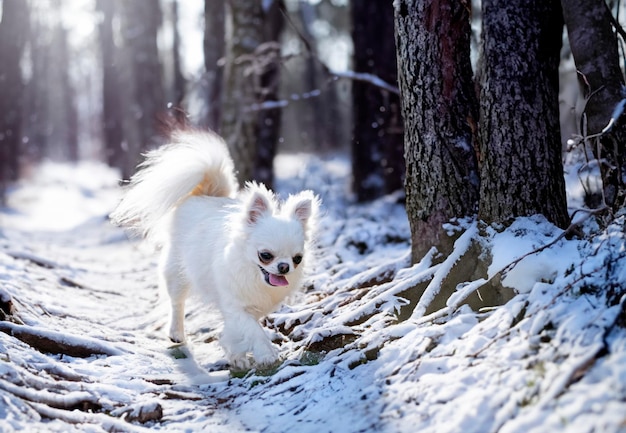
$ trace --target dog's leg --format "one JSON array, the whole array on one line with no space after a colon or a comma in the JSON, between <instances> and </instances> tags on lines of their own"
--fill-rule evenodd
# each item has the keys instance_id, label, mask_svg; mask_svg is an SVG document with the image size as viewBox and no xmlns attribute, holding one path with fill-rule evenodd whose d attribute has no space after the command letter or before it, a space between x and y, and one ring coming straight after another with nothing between
<instances>
[{"instance_id":1,"label":"dog's leg","mask_svg":"<svg viewBox=\"0 0 626 433\"><path fill-rule=\"evenodd\" d=\"M169 337L173 343L182 343L185 341L184 320L185 301L189 292L189 285L172 258L169 249L163 250L160 266L160 270L162 282L169 296L171 304L170 316Z\"/></svg>"},{"instance_id":2,"label":"dog's leg","mask_svg":"<svg viewBox=\"0 0 626 433\"><path fill-rule=\"evenodd\" d=\"M245 311L228 311L228 314L224 314L224 330L220 341L226 352L229 361L232 367L239 369L247 369L251 367L251 362L247 355L251 351L257 364L264 365L268 365L277 361L278 357L278 351L271 342L263 329L254 317Z\"/></svg>"}]
</instances>

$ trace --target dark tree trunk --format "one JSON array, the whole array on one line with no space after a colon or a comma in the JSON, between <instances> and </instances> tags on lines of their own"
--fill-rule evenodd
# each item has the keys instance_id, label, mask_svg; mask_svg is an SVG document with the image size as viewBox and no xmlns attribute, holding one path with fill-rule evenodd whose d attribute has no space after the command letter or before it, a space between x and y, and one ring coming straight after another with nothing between
<instances>
[{"instance_id":1,"label":"dark tree trunk","mask_svg":"<svg viewBox=\"0 0 626 433\"><path fill-rule=\"evenodd\" d=\"M58 93L54 98L49 101L49 109L52 119L59 119L52 123L53 134L49 139L50 144L59 146L59 155L62 159L77 162L79 158L78 137L78 117L75 93L67 66L70 62L70 48L68 44L68 31L59 23L53 30L53 43L51 52L55 59L49 63L58 71L58 79L50 84L50 89L56 88ZM61 8L60 2L55 7Z\"/></svg>"},{"instance_id":2,"label":"dark tree trunk","mask_svg":"<svg viewBox=\"0 0 626 433\"><path fill-rule=\"evenodd\" d=\"M99 27L99 38L101 51L103 79L102 85L103 95L103 126L104 150L106 161L110 166L122 169L124 167L125 153L123 146L123 134L121 114L121 106L119 94L118 71L118 65L116 59L113 32L114 2L110 0L97 0L97 9L101 12L103 17Z\"/></svg>"},{"instance_id":3,"label":"dark tree trunk","mask_svg":"<svg viewBox=\"0 0 626 433\"><path fill-rule=\"evenodd\" d=\"M313 26L319 18L316 7L307 0L300 0L298 6L299 15L302 25L302 32L300 36L304 38L308 53L305 60L305 76L304 80L306 92L323 90L319 96L309 99L311 118L311 125L306 127L311 133L311 141L315 149L319 152L327 152L342 147L344 140L341 126L345 116L339 108L340 102L340 91L337 85L328 85L328 71L320 63L318 59L318 47L316 38L313 34Z\"/></svg>"},{"instance_id":4,"label":"dark tree trunk","mask_svg":"<svg viewBox=\"0 0 626 433\"><path fill-rule=\"evenodd\" d=\"M207 89L207 97L206 102L207 106L206 125L215 131L219 131L221 116L221 90L223 83L223 70L219 63L220 59L224 58L225 34L225 1L205 0L205 6L204 15L205 19L204 40L204 51L205 77Z\"/></svg>"},{"instance_id":5,"label":"dark tree trunk","mask_svg":"<svg viewBox=\"0 0 626 433\"><path fill-rule=\"evenodd\" d=\"M228 0L230 23L228 27L231 33L227 37L228 44L226 48L222 105L221 133L228 144L238 172L238 178L241 183L251 180L261 171L259 155L260 150L259 139L259 119L263 117L259 115L259 104L273 99L272 95L277 89L278 82L268 83L268 79L276 79L277 70L271 69L278 66L280 51L275 44L266 41L266 17L263 11L261 0ZM275 130L268 129L268 138L275 140L277 136ZM264 164L273 159L273 155L263 155ZM272 152L273 148L269 149L265 143L263 151ZM279 127L279 122L269 126L273 128ZM270 165L264 170L272 170ZM269 71L269 75L263 75Z\"/></svg>"},{"instance_id":6,"label":"dark tree trunk","mask_svg":"<svg viewBox=\"0 0 626 433\"><path fill-rule=\"evenodd\" d=\"M254 167L257 150L257 113L249 110L252 104L256 102L257 76L254 70L255 51L263 40L263 25L261 0L228 0L229 9L228 13L230 34L226 37L228 43L226 48L222 102L221 133L228 144L238 172L238 179L242 183L253 179Z\"/></svg>"},{"instance_id":7,"label":"dark tree trunk","mask_svg":"<svg viewBox=\"0 0 626 433\"><path fill-rule=\"evenodd\" d=\"M120 61L119 77L121 102L123 114L124 143L126 151L125 163L122 172L124 178L131 174L140 158L141 152L157 142L156 118L165 111L164 94L161 65L157 45L157 33L162 21L161 9L153 0L143 0L123 1L119 0L115 5L119 8L121 34L124 46L118 54Z\"/></svg>"},{"instance_id":8,"label":"dark tree trunk","mask_svg":"<svg viewBox=\"0 0 626 433\"><path fill-rule=\"evenodd\" d=\"M488 223L505 223L514 217L541 214L559 227L566 227L569 222L566 205L562 164L558 104L558 68L562 34L562 22L559 2L554 0L483 0L483 48L480 78L480 152L482 157L479 217Z\"/></svg>"},{"instance_id":9,"label":"dark tree trunk","mask_svg":"<svg viewBox=\"0 0 626 433\"><path fill-rule=\"evenodd\" d=\"M274 0L268 10L264 14L264 49L262 55L266 58L263 62L263 69L260 73L260 89L258 97L260 103L279 100L279 93L281 58L281 49L280 38L284 25L283 15L281 11L284 7L283 0ZM274 180L273 163L280 134L282 115L282 107L260 110L258 118L258 134L257 155L253 175L254 179L265 184L271 188Z\"/></svg>"},{"instance_id":10,"label":"dark tree trunk","mask_svg":"<svg viewBox=\"0 0 626 433\"><path fill-rule=\"evenodd\" d=\"M355 81L352 85L353 124L352 139L352 156L353 188L359 201L365 201L377 198L401 188L404 172L403 141L399 96L390 93L363 82ZM369 0L351 2L352 22L352 36L354 47L354 71L370 73L389 83L397 83L397 66L394 36L394 13L392 3L386 0Z\"/></svg>"},{"instance_id":11,"label":"dark tree trunk","mask_svg":"<svg viewBox=\"0 0 626 433\"><path fill-rule=\"evenodd\" d=\"M61 19L61 4L56 0L51 2L50 7L44 8L32 2L31 16L30 65L31 76L25 92L28 116L24 120L24 133L29 139L28 158L34 161L44 157L60 160L74 160L78 157L77 118L77 110L74 90L70 78L70 72L67 65L71 56L67 38L68 34Z\"/></svg>"},{"instance_id":12,"label":"dark tree trunk","mask_svg":"<svg viewBox=\"0 0 626 433\"><path fill-rule=\"evenodd\" d=\"M405 141L407 212L411 226L413 263L419 261L432 246L436 246L445 255L452 249L441 225L453 218L475 215L478 200L479 182L473 143L473 126L476 122L476 101L473 89L470 59L470 36L469 3L450 1L399 0L395 13L399 84L402 96L402 114L404 119Z\"/></svg>"},{"instance_id":13,"label":"dark tree trunk","mask_svg":"<svg viewBox=\"0 0 626 433\"><path fill-rule=\"evenodd\" d=\"M615 107L625 96L623 90L624 82L619 63L617 39L611 24L611 16L604 0L561 0L563 14L568 31L570 46L579 74L579 79L584 95L587 99L584 112L587 130L582 132L588 135L598 134L608 125ZM624 183L623 178L626 168L626 121L623 116L609 132L600 138L601 154L596 156L609 164L601 166L604 186L604 199L607 205L617 208L624 204Z\"/></svg>"},{"instance_id":14,"label":"dark tree trunk","mask_svg":"<svg viewBox=\"0 0 626 433\"><path fill-rule=\"evenodd\" d=\"M186 120L186 114L182 107L186 92L186 81L182 73L180 52L181 46L179 24L178 0L174 0L171 5L172 9L172 19L174 31L173 40L173 73L174 77L173 88L173 97L174 117L178 120L180 124L185 124Z\"/></svg>"},{"instance_id":15,"label":"dark tree trunk","mask_svg":"<svg viewBox=\"0 0 626 433\"><path fill-rule=\"evenodd\" d=\"M23 101L22 96L24 88L20 66L20 62L28 36L28 10L27 3L22 0L4 0L2 7L2 19L0 23L0 82L0 132L0 205L4 200L4 192L8 183L17 179L19 172L19 156L22 133L21 129Z\"/></svg>"}]
</instances>

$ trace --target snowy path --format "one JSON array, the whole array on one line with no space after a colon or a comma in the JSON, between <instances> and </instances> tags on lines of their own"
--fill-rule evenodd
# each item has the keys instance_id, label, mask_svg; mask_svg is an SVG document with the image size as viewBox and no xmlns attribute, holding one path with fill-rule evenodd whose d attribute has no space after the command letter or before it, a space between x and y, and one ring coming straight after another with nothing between
<instances>
[{"instance_id":1,"label":"snowy path","mask_svg":"<svg viewBox=\"0 0 626 433\"><path fill-rule=\"evenodd\" d=\"M626 284L623 220L589 241L562 241L540 255L528 257L506 277L522 292L504 306L478 315L465 306L432 320L416 317L405 321L412 313L404 297L419 283L433 279L439 268L426 261L408 269L408 228L402 208L392 196L363 207L348 206L336 188L324 191L328 212L323 224L319 261L307 289L293 303L270 316L265 327L282 350L283 364L270 371L252 371L244 377L230 377L217 342L220 327L218 314L207 308L192 304L187 318L189 347L171 348L166 336L167 302L156 287L155 254L143 243L128 240L120 230L110 226L104 217L118 198L111 173L64 167L63 175L52 169L13 192L9 208L0 213L0 294L12 295L16 318L24 324L0 321L0 431L140 431L145 430L235 432L239 431L284 432L622 432L626 429L626 314L622 306L605 307L605 289ZM504 232L491 235L495 269L558 236L559 231L538 219L522 219ZM323 169L330 185L341 184L346 172L327 163ZM21 331L66 344L55 347L17 335ZM286 187L301 188L308 181L301 177ZM73 208L72 216L62 217L59 205ZM81 354L78 348L100 354Z\"/></svg>"}]
</instances>

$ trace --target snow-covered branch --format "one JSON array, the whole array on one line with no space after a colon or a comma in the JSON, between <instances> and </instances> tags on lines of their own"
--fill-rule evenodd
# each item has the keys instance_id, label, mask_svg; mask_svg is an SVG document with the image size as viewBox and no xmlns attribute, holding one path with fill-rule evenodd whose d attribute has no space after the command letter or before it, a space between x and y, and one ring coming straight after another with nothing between
<instances>
[{"instance_id":1,"label":"snow-covered branch","mask_svg":"<svg viewBox=\"0 0 626 433\"><path fill-rule=\"evenodd\" d=\"M335 71L329 70L329 73L333 76L337 78L345 78L350 79L354 81L358 81L367 83L379 88L387 91L394 94L399 95L400 93L398 87L390 84L385 81L379 77L373 74L361 72L349 71Z\"/></svg>"}]
</instances>

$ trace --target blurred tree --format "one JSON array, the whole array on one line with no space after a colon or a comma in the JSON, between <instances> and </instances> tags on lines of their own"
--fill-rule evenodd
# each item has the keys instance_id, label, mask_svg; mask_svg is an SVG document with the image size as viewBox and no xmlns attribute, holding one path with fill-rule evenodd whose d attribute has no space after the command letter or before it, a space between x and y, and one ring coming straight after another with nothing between
<instances>
[{"instance_id":1,"label":"blurred tree","mask_svg":"<svg viewBox=\"0 0 626 433\"><path fill-rule=\"evenodd\" d=\"M181 53L181 43L179 25L179 4L178 0L172 0L171 5L171 16L173 31L173 44L172 48L173 62L173 75L172 104L175 109L174 111L174 115L183 125L186 121L186 114L183 110L182 107L186 92L186 81L182 72L180 51Z\"/></svg>"},{"instance_id":2,"label":"blurred tree","mask_svg":"<svg viewBox=\"0 0 626 433\"><path fill-rule=\"evenodd\" d=\"M97 0L96 8L103 15L99 25L99 38L102 61L102 72L103 76L102 89L103 100L102 113L103 119L104 155L108 164L112 167L123 169L126 157L123 145L124 139L122 124L122 111L120 99L118 76L119 74L113 34L113 22L115 1L107 0Z\"/></svg>"},{"instance_id":3,"label":"blurred tree","mask_svg":"<svg viewBox=\"0 0 626 433\"><path fill-rule=\"evenodd\" d=\"M480 62L480 130L481 180L479 217L488 223L508 223L513 217L541 214L559 227L568 227L569 221L566 204L560 135L558 93L559 89L558 70L563 27L560 3L556 0L482 0L483 14L483 57Z\"/></svg>"},{"instance_id":4,"label":"blurred tree","mask_svg":"<svg viewBox=\"0 0 626 433\"><path fill-rule=\"evenodd\" d=\"M457 1L425 2L418 0L401 0L396 11L396 38L398 61L398 79L402 97L406 167L406 205L412 233L412 261L418 262L432 246L437 246L443 254L449 253L453 245L443 243L448 239L442 225L454 217L473 216L477 209L479 183L472 128L476 125L477 111L470 60L470 37L469 2Z\"/></svg>"},{"instance_id":5,"label":"blurred tree","mask_svg":"<svg viewBox=\"0 0 626 433\"><path fill-rule=\"evenodd\" d=\"M341 16L349 14L341 12L341 6L325 2L321 2L315 5L308 0L299 0L298 5L298 15L300 19L302 31L296 35L304 45L306 50L303 73L305 86L297 91L304 92L319 91L319 95L308 100L306 110L298 116L299 142L309 135L315 151L322 152L331 151L342 147L345 140L343 131L344 118L347 117L343 110L337 85L329 85L333 80L330 76L326 65L320 61L321 50L319 37L316 37L315 26L323 22L334 27L346 27L341 20ZM310 122L302 122L302 117L310 119ZM338 22L326 21L332 19ZM329 32L329 37L335 36Z\"/></svg>"},{"instance_id":6,"label":"blurred tree","mask_svg":"<svg viewBox=\"0 0 626 433\"><path fill-rule=\"evenodd\" d=\"M278 16L280 6L277 0L266 2L259 0L229 0L227 13L228 19L225 58L223 94L222 93L221 133L228 144L238 172L239 181L243 182L255 179L264 181L271 187L272 164L280 125L280 113L260 114L260 112L273 108L264 104L275 100L279 82L280 45L277 41L282 25Z\"/></svg>"},{"instance_id":7,"label":"blurred tree","mask_svg":"<svg viewBox=\"0 0 626 433\"><path fill-rule=\"evenodd\" d=\"M21 60L27 40L29 25L27 3L22 0L4 0L0 5L2 12L0 16L0 84L0 134L0 204L4 203L4 194L7 184L17 179L19 172L19 156L22 133L21 129L23 102L22 96L24 87L20 65Z\"/></svg>"},{"instance_id":8,"label":"blurred tree","mask_svg":"<svg viewBox=\"0 0 626 433\"><path fill-rule=\"evenodd\" d=\"M205 76L207 91L207 95L206 100L207 104L206 125L210 128L219 132L221 116L221 90L223 83L223 69L220 60L224 58L225 48L225 1L205 0L204 7L204 54Z\"/></svg>"},{"instance_id":9,"label":"blurred tree","mask_svg":"<svg viewBox=\"0 0 626 433\"><path fill-rule=\"evenodd\" d=\"M282 59L280 39L284 26L284 19L282 11L284 7L283 0L273 0L264 12L263 35L263 42L258 54L264 57L259 79L259 88L258 97L259 103L279 100L280 71ZM272 187L274 178L273 163L280 134L283 107L272 107L260 111L258 117L258 137L257 152L253 177L256 180Z\"/></svg>"},{"instance_id":10,"label":"blurred tree","mask_svg":"<svg viewBox=\"0 0 626 433\"><path fill-rule=\"evenodd\" d=\"M40 3L36 2L31 3L30 23L29 60L28 64L30 75L25 92L25 103L27 115L24 124L24 134L28 136L29 148L24 150L30 160L36 161L44 157L60 160L68 160L75 161L78 157L78 119L75 90L70 77L71 50L68 43L68 33L62 18L62 3L58 0Z\"/></svg>"},{"instance_id":11,"label":"blurred tree","mask_svg":"<svg viewBox=\"0 0 626 433\"><path fill-rule=\"evenodd\" d=\"M402 188L404 170L403 145L403 134L399 96L361 81L356 81L352 83L353 119L352 142L352 158L353 188L359 201L371 200ZM396 50L394 38L394 16L392 3L386 0L370 0L351 2L354 71L372 74L389 83L395 84L397 80L397 71Z\"/></svg>"},{"instance_id":12,"label":"blurred tree","mask_svg":"<svg viewBox=\"0 0 626 433\"><path fill-rule=\"evenodd\" d=\"M164 92L163 77L157 42L157 34L162 21L162 14L159 4L151 0L135 0L131 1L117 0L115 7L119 14L120 30L122 46L117 54L119 94L121 99L122 119L124 134L124 148L126 152L122 174L124 178L132 174L143 150L157 143L157 131L156 118L166 111Z\"/></svg>"},{"instance_id":13,"label":"blurred tree","mask_svg":"<svg viewBox=\"0 0 626 433\"><path fill-rule=\"evenodd\" d=\"M583 115L586 130L581 131L585 136L599 134L600 153L595 156L604 162L601 166L604 189L602 202L616 210L623 205L626 194L625 186L626 162L626 122L623 116L615 120L614 126L603 133L613 116L613 112L626 98L623 74L619 64L618 40L613 28L619 26L612 18L609 10L604 0L562 0L563 15L568 32L570 46L577 68L579 80L586 102ZM592 151L597 152L596 140L592 140ZM619 27L622 37L626 36Z\"/></svg>"},{"instance_id":14,"label":"blurred tree","mask_svg":"<svg viewBox=\"0 0 626 433\"><path fill-rule=\"evenodd\" d=\"M221 133L229 146L238 174L238 179L242 183L253 179L254 167L257 150L257 140L258 136L257 127L258 112L249 110L256 101L258 85L259 67L255 53L263 41L263 12L261 0L227 0L229 8L227 14L229 32L226 37L227 44L225 54L224 80L222 100Z\"/></svg>"}]
</instances>

